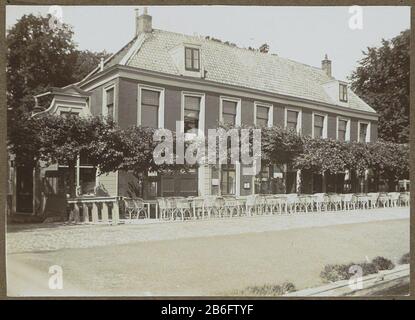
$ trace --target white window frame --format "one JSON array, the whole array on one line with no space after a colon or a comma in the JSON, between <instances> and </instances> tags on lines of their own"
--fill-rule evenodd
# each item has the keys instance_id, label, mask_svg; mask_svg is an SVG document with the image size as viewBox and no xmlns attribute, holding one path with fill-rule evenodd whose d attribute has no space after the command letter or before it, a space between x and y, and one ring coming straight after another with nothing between
<instances>
[{"instance_id":1,"label":"white window frame","mask_svg":"<svg viewBox=\"0 0 415 320\"><path fill-rule=\"evenodd\" d=\"M345 142L349 142L350 140L350 136L351 128L350 130L351 123L351 119L349 118L344 117L340 116L337 116L336 123L336 140L340 139L339 138L339 130L338 132L339 126L339 121L345 121L347 122L346 129L346 133Z\"/></svg>"},{"instance_id":2,"label":"white window frame","mask_svg":"<svg viewBox=\"0 0 415 320\"><path fill-rule=\"evenodd\" d=\"M367 143L371 141L371 122L367 121L363 121L359 120L358 123L358 134L357 138L358 142L363 142L361 141L360 140L360 130L361 124L367 124L367 128L366 141L363 141Z\"/></svg>"},{"instance_id":3,"label":"white window frame","mask_svg":"<svg viewBox=\"0 0 415 320\"><path fill-rule=\"evenodd\" d=\"M258 106L263 107L267 107L268 109L268 122L267 126L270 127L274 126L273 125L273 105L271 104L254 101L254 124L256 127L257 123L257 108Z\"/></svg>"},{"instance_id":4,"label":"white window frame","mask_svg":"<svg viewBox=\"0 0 415 320\"><path fill-rule=\"evenodd\" d=\"M103 93L102 98L103 96L102 103L102 114L104 118L108 116L107 109L107 103L106 105L107 97L107 91L110 91L108 90L113 89L114 91L114 96L113 113L112 118L115 122L116 119L115 118L117 103L116 104L117 91L115 83L113 83L103 88Z\"/></svg>"},{"instance_id":5,"label":"white window frame","mask_svg":"<svg viewBox=\"0 0 415 320\"><path fill-rule=\"evenodd\" d=\"M219 122L223 123L223 101L237 102L235 103L237 103L235 125L237 126L241 126L241 99L239 98L230 97L224 96L220 96L219 118Z\"/></svg>"},{"instance_id":6,"label":"white window frame","mask_svg":"<svg viewBox=\"0 0 415 320\"><path fill-rule=\"evenodd\" d=\"M314 117L316 116L320 116L324 118L323 121L323 134L322 138L325 139L328 137L328 115L323 113L316 112L312 112L312 138L315 138L315 133L314 124L315 122Z\"/></svg>"},{"instance_id":7,"label":"white window frame","mask_svg":"<svg viewBox=\"0 0 415 320\"><path fill-rule=\"evenodd\" d=\"M203 93L186 91L182 91L181 94L181 108L180 121L181 119L180 128L181 132L184 132L184 117L185 97L187 96L200 98L200 102L199 121L198 128L204 135L205 127L205 94Z\"/></svg>"},{"instance_id":8,"label":"white window frame","mask_svg":"<svg viewBox=\"0 0 415 320\"><path fill-rule=\"evenodd\" d=\"M288 121L287 115L288 111L291 111L298 112L297 121L297 126L296 130L298 134L301 134L302 130L302 111L300 108L290 107L285 107L284 114L284 127L286 130Z\"/></svg>"},{"instance_id":9,"label":"white window frame","mask_svg":"<svg viewBox=\"0 0 415 320\"><path fill-rule=\"evenodd\" d=\"M164 120L165 98L165 89L161 87L157 87L139 84L138 83L137 104L137 124L139 127L142 123L141 122L141 118L142 108L141 101L142 91L143 89L151 91L159 92L159 100L158 121L158 128L164 128Z\"/></svg>"}]
</instances>

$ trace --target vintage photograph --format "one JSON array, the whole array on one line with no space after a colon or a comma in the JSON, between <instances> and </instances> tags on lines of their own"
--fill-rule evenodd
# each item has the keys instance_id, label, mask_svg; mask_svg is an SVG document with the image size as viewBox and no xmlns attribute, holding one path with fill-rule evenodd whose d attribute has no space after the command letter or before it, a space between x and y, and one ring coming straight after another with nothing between
<instances>
[{"instance_id":1,"label":"vintage photograph","mask_svg":"<svg viewBox=\"0 0 415 320\"><path fill-rule=\"evenodd\" d=\"M410 7L402 6L116 6L112 6L6 5L7 177L6 230L7 296L12 297L104 296L157 297L381 297L409 295L410 279L410 143Z\"/></svg>"}]
</instances>

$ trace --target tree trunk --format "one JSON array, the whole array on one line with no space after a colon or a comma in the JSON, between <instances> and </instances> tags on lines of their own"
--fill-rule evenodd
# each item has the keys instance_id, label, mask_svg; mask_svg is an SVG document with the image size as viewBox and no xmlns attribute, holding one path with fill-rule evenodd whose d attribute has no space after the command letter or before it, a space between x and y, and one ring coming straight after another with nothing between
<instances>
[{"instance_id":1,"label":"tree trunk","mask_svg":"<svg viewBox=\"0 0 415 320\"><path fill-rule=\"evenodd\" d=\"M74 162L70 162L68 165L69 175L69 193L71 198L77 197L76 196L76 184L75 180L76 172L75 174L76 167Z\"/></svg>"}]
</instances>

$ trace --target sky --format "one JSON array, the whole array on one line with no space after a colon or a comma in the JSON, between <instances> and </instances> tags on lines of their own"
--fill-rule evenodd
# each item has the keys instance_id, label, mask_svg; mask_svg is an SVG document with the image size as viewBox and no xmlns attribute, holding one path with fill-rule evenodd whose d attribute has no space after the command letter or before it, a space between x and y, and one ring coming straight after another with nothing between
<instances>
[{"instance_id":1,"label":"sky","mask_svg":"<svg viewBox=\"0 0 415 320\"><path fill-rule=\"evenodd\" d=\"M410 7L362 7L362 29L350 29L349 22L356 12L349 13L349 6L327 7L284 7L236 6L148 6L148 12L153 18L153 28L193 35L209 36L234 43L241 47L259 48L263 43L269 44L271 53L313 66L320 67L325 53L332 62L332 73L337 79L344 80L356 69L357 63L363 56L362 52L368 47L379 46L382 39L391 39L402 31L410 27ZM115 52L132 39L135 32L135 8L143 12L143 7L123 6L61 6L63 21L73 27L75 41L79 49L83 50ZM6 28L10 28L25 14L29 13L47 15L50 6L6 6Z\"/></svg>"}]
</instances>

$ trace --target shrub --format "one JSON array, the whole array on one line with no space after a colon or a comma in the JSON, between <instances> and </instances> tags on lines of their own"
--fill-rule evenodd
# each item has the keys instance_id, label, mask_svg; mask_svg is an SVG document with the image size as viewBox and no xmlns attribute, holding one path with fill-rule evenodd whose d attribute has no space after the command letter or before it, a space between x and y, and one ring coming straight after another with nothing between
<instances>
[{"instance_id":1,"label":"shrub","mask_svg":"<svg viewBox=\"0 0 415 320\"><path fill-rule=\"evenodd\" d=\"M336 281L349 279L352 274L349 273L349 268L354 264L352 263L348 264L330 264L325 266L323 270L320 274L320 277L324 280L331 282L335 282Z\"/></svg>"},{"instance_id":2,"label":"shrub","mask_svg":"<svg viewBox=\"0 0 415 320\"><path fill-rule=\"evenodd\" d=\"M408 253L404 254L401 258L400 257L399 264L409 264L410 262L410 253Z\"/></svg>"},{"instance_id":3,"label":"shrub","mask_svg":"<svg viewBox=\"0 0 415 320\"><path fill-rule=\"evenodd\" d=\"M292 292L296 290L294 284L290 282L285 282L280 285L273 285L253 286L247 287L247 288L239 292L237 292L237 295L252 296L280 296L290 292Z\"/></svg>"},{"instance_id":4,"label":"shrub","mask_svg":"<svg viewBox=\"0 0 415 320\"><path fill-rule=\"evenodd\" d=\"M362 276L364 276L377 273L380 270L391 270L396 266L390 260L383 257L378 256L370 262L359 263L339 264L332 264L326 265L320 275L323 280L330 282L334 282L342 280L347 280L351 278L354 274L353 272L349 272L351 266L356 265L362 267Z\"/></svg>"},{"instance_id":5,"label":"shrub","mask_svg":"<svg viewBox=\"0 0 415 320\"><path fill-rule=\"evenodd\" d=\"M373 259L372 262L377 269L378 270L390 270L394 268L395 267L394 263L390 260L383 257L378 256Z\"/></svg>"},{"instance_id":6,"label":"shrub","mask_svg":"<svg viewBox=\"0 0 415 320\"><path fill-rule=\"evenodd\" d=\"M370 274L374 274L378 272L378 270L375 264L374 263L370 263L367 262L358 264L362 269L362 275L365 276Z\"/></svg>"}]
</instances>

